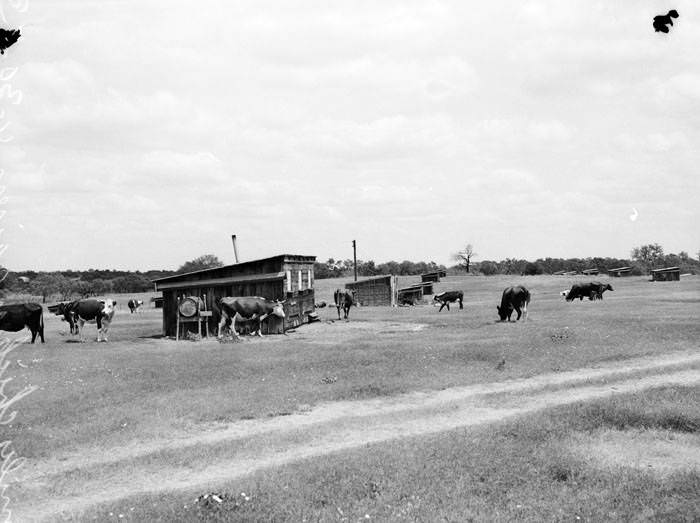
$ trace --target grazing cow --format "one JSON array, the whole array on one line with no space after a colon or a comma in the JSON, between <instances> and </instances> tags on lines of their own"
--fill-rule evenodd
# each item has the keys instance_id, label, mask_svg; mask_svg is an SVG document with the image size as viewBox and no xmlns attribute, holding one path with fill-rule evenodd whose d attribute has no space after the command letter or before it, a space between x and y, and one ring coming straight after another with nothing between
<instances>
[{"instance_id":1,"label":"grazing cow","mask_svg":"<svg viewBox=\"0 0 700 523\"><path fill-rule=\"evenodd\" d=\"M270 301L261 297L224 297L216 301L221 317L218 327L217 337L222 338L222 330L230 319L231 322L231 329L235 337L239 336L235 328L235 322L237 318L246 319L258 319L257 335L262 337L261 328L262 321L270 315L274 315L280 318L285 318L282 302L276 301Z\"/></svg>"},{"instance_id":2,"label":"grazing cow","mask_svg":"<svg viewBox=\"0 0 700 523\"><path fill-rule=\"evenodd\" d=\"M439 312L446 306L448 311L450 310L449 303L459 302L459 308L463 309L463 291L448 291L437 294L433 297L434 302L441 303L440 307Z\"/></svg>"},{"instance_id":3,"label":"grazing cow","mask_svg":"<svg viewBox=\"0 0 700 523\"><path fill-rule=\"evenodd\" d=\"M354 302L354 297L352 291L340 289L336 289L334 293L334 302L337 309L338 315L338 319L341 319L340 311L343 310L344 315L344 319L348 320L349 313L350 309Z\"/></svg>"},{"instance_id":4,"label":"grazing cow","mask_svg":"<svg viewBox=\"0 0 700 523\"><path fill-rule=\"evenodd\" d=\"M107 332L114 315L114 308L116 301L111 300L81 299L65 304L60 304L58 310L63 313L65 319L71 327L71 333L75 333L79 334L81 342L84 342L83 329L86 322L90 323L95 322L97 326L97 342L101 341L100 335L102 335L105 342L108 341Z\"/></svg>"},{"instance_id":5,"label":"grazing cow","mask_svg":"<svg viewBox=\"0 0 700 523\"><path fill-rule=\"evenodd\" d=\"M513 310L517 311L517 316L516 321L520 320L522 313L524 322L527 318L527 306L530 301L530 293L523 285L507 287L503 292L501 305L496 307L501 321L510 320Z\"/></svg>"},{"instance_id":6,"label":"grazing cow","mask_svg":"<svg viewBox=\"0 0 700 523\"><path fill-rule=\"evenodd\" d=\"M44 344L44 332L43 309L41 304L35 303L24 303L20 304L0 305L0 330L13 332L17 332L27 327L32 334L31 343L34 344L38 333L41 339Z\"/></svg>"},{"instance_id":7,"label":"grazing cow","mask_svg":"<svg viewBox=\"0 0 700 523\"><path fill-rule=\"evenodd\" d=\"M132 314L140 307L144 304L142 300L138 300L130 299L127 304Z\"/></svg>"},{"instance_id":8,"label":"grazing cow","mask_svg":"<svg viewBox=\"0 0 700 523\"><path fill-rule=\"evenodd\" d=\"M566 297L566 301L570 302L578 298L582 301L584 298L588 298L589 300L602 299L603 293L607 290L613 291L611 284L605 284L596 281L596 282L581 283L574 284Z\"/></svg>"}]
</instances>

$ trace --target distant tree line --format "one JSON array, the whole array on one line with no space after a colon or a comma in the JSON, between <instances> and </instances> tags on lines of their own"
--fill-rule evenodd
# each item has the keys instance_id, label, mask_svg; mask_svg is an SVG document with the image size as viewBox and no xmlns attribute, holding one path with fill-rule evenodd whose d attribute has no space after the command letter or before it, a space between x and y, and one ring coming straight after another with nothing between
<instances>
[{"instance_id":1,"label":"distant tree line","mask_svg":"<svg viewBox=\"0 0 700 523\"><path fill-rule=\"evenodd\" d=\"M444 265L439 265L434 262L414 262L406 260L401 262L393 261L377 264L371 260L367 261L357 260L357 275L365 277L384 275L415 275L447 269ZM343 261L330 258L325 263L317 261L314 265L314 272L315 278L320 279L348 276L352 276L354 272L353 260L348 259Z\"/></svg>"},{"instance_id":2,"label":"distant tree line","mask_svg":"<svg viewBox=\"0 0 700 523\"><path fill-rule=\"evenodd\" d=\"M569 272L573 271L580 272L587 269L598 269L602 274L611 269L628 266L632 268L632 275L648 274L653 269L678 265L683 273L700 273L700 261L692 258L685 251L678 254L664 254L663 249L659 244L649 244L632 249L629 260L607 257L569 258L540 258L533 261L523 259L509 258L500 261L486 260L475 262L471 260L475 255L472 246L468 245L453 257L458 264L448 267L430 262L393 261L377 264L373 261L357 261L358 276L364 277L389 274L398 275L416 275L445 269L448 274L460 274L466 272L485 275L505 274L528 275L551 274L561 271ZM315 277L319 279L324 278L353 276L353 260L337 261L331 258L324 263L317 262L314 269Z\"/></svg>"},{"instance_id":3,"label":"distant tree line","mask_svg":"<svg viewBox=\"0 0 700 523\"><path fill-rule=\"evenodd\" d=\"M5 277L0 283L0 291L41 296L43 302L52 297L62 301L80 297L103 296L115 293L139 293L154 290L153 280L178 274L220 266L224 265L216 256L207 254L186 262L176 270L152 270L144 272L138 271L108 270L91 269L84 271L71 270L47 272L28 271L8 272L0 268Z\"/></svg>"}]
</instances>

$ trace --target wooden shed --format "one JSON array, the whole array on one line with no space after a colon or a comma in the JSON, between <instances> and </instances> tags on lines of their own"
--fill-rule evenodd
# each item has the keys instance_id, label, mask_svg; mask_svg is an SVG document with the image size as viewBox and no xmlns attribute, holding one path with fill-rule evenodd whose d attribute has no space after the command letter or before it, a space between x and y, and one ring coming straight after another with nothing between
<instances>
[{"instance_id":1,"label":"wooden shed","mask_svg":"<svg viewBox=\"0 0 700 523\"><path fill-rule=\"evenodd\" d=\"M587 269L582 271L582 274L585 275L597 275L599 274L599 270L596 268L590 268L592 269Z\"/></svg>"},{"instance_id":2,"label":"wooden shed","mask_svg":"<svg viewBox=\"0 0 700 523\"><path fill-rule=\"evenodd\" d=\"M163 336L175 336L178 319L178 302L184 298L191 297L199 298L206 311L213 311L215 299L229 296L258 296L273 300L285 300L284 305L285 319L270 317L263 322L261 330L263 334L276 334L309 321L308 315L314 312L314 268L315 256L306 256L282 254L277 256L220 267L171 276L154 280L156 291L163 293ZM216 333L219 317L215 314L207 320L210 333ZM193 325L187 329L197 332L197 325Z\"/></svg>"},{"instance_id":3,"label":"wooden shed","mask_svg":"<svg viewBox=\"0 0 700 523\"><path fill-rule=\"evenodd\" d=\"M413 286L406 288L398 290L398 304L402 305L407 304L414 305L423 299L423 288L420 286Z\"/></svg>"},{"instance_id":4,"label":"wooden shed","mask_svg":"<svg viewBox=\"0 0 700 523\"><path fill-rule=\"evenodd\" d=\"M651 271L652 281L680 281L680 267L669 267L667 268L657 269Z\"/></svg>"},{"instance_id":5,"label":"wooden shed","mask_svg":"<svg viewBox=\"0 0 700 523\"><path fill-rule=\"evenodd\" d=\"M421 281L424 282L440 282L440 278L442 277L446 277L446 271L435 271L437 272L426 273L421 275Z\"/></svg>"},{"instance_id":6,"label":"wooden shed","mask_svg":"<svg viewBox=\"0 0 700 523\"><path fill-rule=\"evenodd\" d=\"M608 272L609 276L614 277L618 277L629 276L631 275L632 267L626 266L627 267L622 267L613 269L609 269Z\"/></svg>"},{"instance_id":7,"label":"wooden shed","mask_svg":"<svg viewBox=\"0 0 700 523\"><path fill-rule=\"evenodd\" d=\"M391 275L376 277L349 283L345 285L345 288L353 291L356 304L363 306L396 306L396 277Z\"/></svg>"}]
</instances>

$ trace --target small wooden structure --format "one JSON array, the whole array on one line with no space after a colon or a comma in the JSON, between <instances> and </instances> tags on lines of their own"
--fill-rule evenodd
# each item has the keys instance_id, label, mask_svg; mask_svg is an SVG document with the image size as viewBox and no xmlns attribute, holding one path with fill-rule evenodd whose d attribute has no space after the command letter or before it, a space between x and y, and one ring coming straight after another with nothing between
<instances>
[{"instance_id":1,"label":"small wooden structure","mask_svg":"<svg viewBox=\"0 0 700 523\"><path fill-rule=\"evenodd\" d=\"M598 275L599 273L599 269L595 268L590 268L592 269L587 269L582 271L582 274L590 276L591 275Z\"/></svg>"},{"instance_id":2,"label":"small wooden structure","mask_svg":"<svg viewBox=\"0 0 700 523\"><path fill-rule=\"evenodd\" d=\"M396 306L397 293L396 276L389 275L385 276L376 277L349 283L345 285L345 288L353 291L355 299L355 303L364 306Z\"/></svg>"},{"instance_id":3,"label":"small wooden structure","mask_svg":"<svg viewBox=\"0 0 700 523\"><path fill-rule=\"evenodd\" d=\"M426 273L421 275L421 282L440 282L440 277L446 277L446 271L441 270L436 272Z\"/></svg>"},{"instance_id":4,"label":"small wooden structure","mask_svg":"<svg viewBox=\"0 0 700 523\"><path fill-rule=\"evenodd\" d=\"M631 275L632 267L626 266L627 267L622 267L608 270L608 275L612 277L620 277L629 276Z\"/></svg>"},{"instance_id":5,"label":"small wooden structure","mask_svg":"<svg viewBox=\"0 0 700 523\"><path fill-rule=\"evenodd\" d=\"M161 296L159 297L152 297L151 300L154 306L154 308L163 308L163 297Z\"/></svg>"},{"instance_id":6,"label":"small wooden structure","mask_svg":"<svg viewBox=\"0 0 700 523\"><path fill-rule=\"evenodd\" d=\"M277 256L162 278L154 280L156 292L163 292L163 335L176 337L178 327L178 305L183 298L198 297L204 302L203 310L215 312L206 318L206 327L212 333L217 332L219 318L215 306L216 300L228 296L258 296L273 300L284 300L283 308L285 313L284 319L271 316L262 323L261 332L265 334L281 334L286 330L309 322L309 314L314 313L314 278L313 267L316 257L284 254ZM185 328L194 327L194 322L185 324Z\"/></svg>"},{"instance_id":7,"label":"small wooden structure","mask_svg":"<svg viewBox=\"0 0 700 523\"><path fill-rule=\"evenodd\" d=\"M566 271L562 270L558 271L555 272L551 274L554 274L552 275L562 276L566 274Z\"/></svg>"},{"instance_id":8,"label":"small wooden structure","mask_svg":"<svg viewBox=\"0 0 700 523\"><path fill-rule=\"evenodd\" d=\"M407 304L414 305L423 299L423 288L420 286L414 286L398 290L398 298L397 300L399 305Z\"/></svg>"},{"instance_id":9,"label":"small wooden structure","mask_svg":"<svg viewBox=\"0 0 700 523\"><path fill-rule=\"evenodd\" d=\"M651 271L652 281L680 281L680 267L666 267L668 268L656 269Z\"/></svg>"},{"instance_id":10,"label":"small wooden structure","mask_svg":"<svg viewBox=\"0 0 700 523\"><path fill-rule=\"evenodd\" d=\"M206 300L195 296L188 296L178 300L176 328L176 341L179 340L180 331L180 327L183 326L183 338L188 323L197 323L197 333L200 340L202 336L202 323L205 323L205 329L206 337L209 337L209 324L208 320L212 317L212 311L206 311Z\"/></svg>"}]
</instances>

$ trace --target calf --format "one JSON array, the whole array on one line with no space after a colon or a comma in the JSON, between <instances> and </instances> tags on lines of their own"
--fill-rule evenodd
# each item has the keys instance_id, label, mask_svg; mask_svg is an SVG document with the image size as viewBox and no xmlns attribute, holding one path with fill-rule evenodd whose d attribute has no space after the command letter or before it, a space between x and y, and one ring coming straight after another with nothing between
<instances>
[{"instance_id":1,"label":"calf","mask_svg":"<svg viewBox=\"0 0 700 523\"><path fill-rule=\"evenodd\" d=\"M23 303L21 304L12 304L0 306L0 330L16 332L28 327L32 335L31 344L35 343L35 340L38 334L44 344L44 332L43 309L41 304L35 303Z\"/></svg>"},{"instance_id":2,"label":"calf","mask_svg":"<svg viewBox=\"0 0 700 523\"><path fill-rule=\"evenodd\" d=\"M143 301L142 300L138 300L130 299L127 304L129 309L132 314L136 311L143 305Z\"/></svg>"},{"instance_id":3,"label":"calf","mask_svg":"<svg viewBox=\"0 0 700 523\"><path fill-rule=\"evenodd\" d=\"M350 309L354 302L354 298L352 292L348 290L337 289L334 293L334 302L337 309L338 315L338 319L341 319L340 311L343 310L344 315L344 319L348 320L349 314Z\"/></svg>"},{"instance_id":4,"label":"calf","mask_svg":"<svg viewBox=\"0 0 700 523\"><path fill-rule=\"evenodd\" d=\"M525 287L520 285L521 286L513 286L506 288L503 292L501 305L496 307L501 321L510 321L513 310L517 311L517 316L516 321L520 320L522 313L524 322L527 318L527 306L530 301L530 293Z\"/></svg>"},{"instance_id":5,"label":"calf","mask_svg":"<svg viewBox=\"0 0 700 523\"><path fill-rule=\"evenodd\" d=\"M277 301L273 302L261 297L224 297L216 301L221 317L218 327L217 337L222 338L222 330L229 321L231 322L231 329L235 337L239 337L235 327L235 322L237 318L248 319L258 319L258 325L256 334L261 337L261 322L271 314L280 318L285 318L282 302Z\"/></svg>"},{"instance_id":6,"label":"calf","mask_svg":"<svg viewBox=\"0 0 700 523\"><path fill-rule=\"evenodd\" d=\"M449 312L450 308L449 303L459 302L459 308L463 309L463 291L447 291L434 295L433 302L442 303L438 312L440 312L445 306Z\"/></svg>"}]
</instances>

